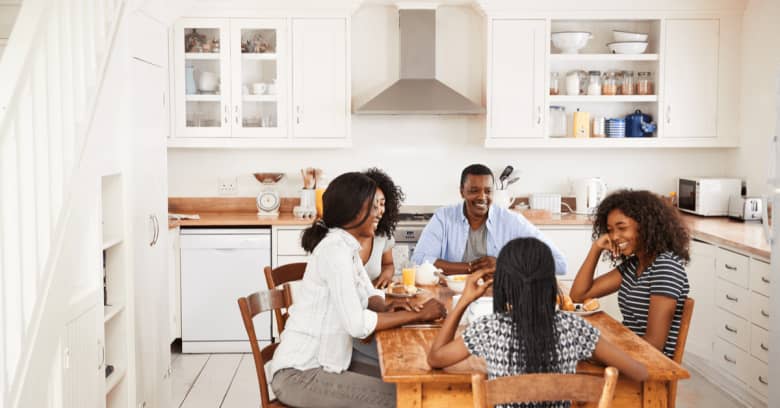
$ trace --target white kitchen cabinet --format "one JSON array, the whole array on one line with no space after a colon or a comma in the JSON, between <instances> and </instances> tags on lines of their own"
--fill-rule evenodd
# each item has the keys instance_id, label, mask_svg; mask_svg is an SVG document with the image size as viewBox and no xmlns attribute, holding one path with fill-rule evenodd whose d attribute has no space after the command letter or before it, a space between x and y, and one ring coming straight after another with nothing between
<instances>
[{"instance_id":1,"label":"white kitchen cabinet","mask_svg":"<svg viewBox=\"0 0 780 408\"><path fill-rule=\"evenodd\" d=\"M272 257L271 259L273 268L290 263L303 262L307 261L308 255L305 250L301 247L301 233L309 226L272 226Z\"/></svg>"},{"instance_id":2,"label":"white kitchen cabinet","mask_svg":"<svg viewBox=\"0 0 780 408\"><path fill-rule=\"evenodd\" d=\"M97 306L93 306L65 326L62 345L63 359L62 365L64 382L63 393L63 407L68 408L95 407L105 407L102 393L106 382L105 375L105 350L102 344L96 341L99 337L98 328L101 323L100 315Z\"/></svg>"},{"instance_id":3,"label":"white kitchen cabinet","mask_svg":"<svg viewBox=\"0 0 780 408\"><path fill-rule=\"evenodd\" d=\"M545 60L548 39L545 20L496 19L489 22L488 79L488 139L542 138L545 134Z\"/></svg>"},{"instance_id":4,"label":"white kitchen cabinet","mask_svg":"<svg viewBox=\"0 0 780 408\"><path fill-rule=\"evenodd\" d=\"M719 23L718 19L671 19L666 21L665 32L664 79L663 84L664 94L662 114L663 138L716 138L718 134L718 101Z\"/></svg>"},{"instance_id":5,"label":"white kitchen cabinet","mask_svg":"<svg viewBox=\"0 0 780 408\"><path fill-rule=\"evenodd\" d=\"M177 338L181 338L181 284L180 261L180 227L168 228L168 247L167 256L168 278L168 294L170 319L169 342L173 342Z\"/></svg>"},{"instance_id":6,"label":"white kitchen cabinet","mask_svg":"<svg viewBox=\"0 0 780 408\"><path fill-rule=\"evenodd\" d=\"M130 200L132 264L134 282L136 397L139 403L145 403L149 406L170 406L170 344L169 340L170 326L168 293L167 234L161 228L167 229L167 184L164 176L167 172L166 144L167 126L166 114L168 109L164 92L167 87L167 74L164 68L133 58L130 64L132 84L145 84L132 87L131 111L134 137L129 152L132 170L129 180L128 196Z\"/></svg>"},{"instance_id":7,"label":"white kitchen cabinet","mask_svg":"<svg viewBox=\"0 0 780 408\"><path fill-rule=\"evenodd\" d=\"M545 236L566 256L567 266L567 271L566 275L558 277L559 282L569 290L579 269L586 257L592 244L592 230L590 226L586 227L578 226L552 226L541 226L540 229ZM599 301L603 310L618 321L622 321L622 316L619 310L617 299L617 292L599 299ZM595 276L599 276L610 271L614 268L609 262L600 261L596 269Z\"/></svg>"},{"instance_id":8,"label":"white kitchen cabinet","mask_svg":"<svg viewBox=\"0 0 780 408\"><path fill-rule=\"evenodd\" d=\"M344 17L323 18L285 18L263 19L235 18L212 19L206 18L181 20L175 26L173 37L173 67L175 110L175 132L168 142L168 147L343 147L349 145L350 105L348 19Z\"/></svg>"},{"instance_id":9,"label":"white kitchen cabinet","mask_svg":"<svg viewBox=\"0 0 780 408\"><path fill-rule=\"evenodd\" d=\"M350 113L348 108L350 99L348 81L347 25L345 19L331 18L317 18L313 19L293 19L292 24L293 62L293 111L292 136L297 139L342 138L347 134Z\"/></svg>"},{"instance_id":10,"label":"white kitchen cabinet","mask_svg":"<svg viewBox=\"0 0 780 408\"><path fill-rule=\"evenodd\" d=\"M689 297L695 299L694 312L690 325L686 346L686 353L692 353L707 359L711 359L714 342L714 319L716 314L715 310L713 273L716 262L716 246L699 240L692 240L690 248L691 259L686 268L690 288Z\"/></svg>"}]
</instances>

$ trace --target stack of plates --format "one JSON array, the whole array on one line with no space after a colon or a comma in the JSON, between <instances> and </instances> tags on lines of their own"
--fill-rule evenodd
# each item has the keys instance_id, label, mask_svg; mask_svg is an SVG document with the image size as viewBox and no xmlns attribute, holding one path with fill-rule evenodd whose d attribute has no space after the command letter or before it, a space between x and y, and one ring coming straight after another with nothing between
<instances>
[{"instance_id":1,"label":"stack of plates","mask_svg":"<svg viewBox=\"0 0 780 408\"><path fill-rule=\"evenodd\" d=\"M625 120L618 118L616 119L608 119L606 126L606 136L612 138L621 137L625 137Z\"/></svg>"}]
</instances>

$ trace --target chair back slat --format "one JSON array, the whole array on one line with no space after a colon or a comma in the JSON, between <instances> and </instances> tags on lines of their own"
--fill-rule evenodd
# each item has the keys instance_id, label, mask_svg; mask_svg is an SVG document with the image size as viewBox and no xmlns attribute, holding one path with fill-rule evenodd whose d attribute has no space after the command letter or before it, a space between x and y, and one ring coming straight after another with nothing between
<instances>
[{"instance_id":1,"label":"chair back slat","mask_svg":"<svg viewBox=\"0 0 780 408\"><path fill-rule=\"evenodd\" d=\"M281 289L273 289L266 291L253 293L246 297L242 297L237 300L242 318L248 337L253 356L260 393L262 407L266 408L272 406L267 386L268 382L265 373L265 364L272 359L278 343L271 344L260 350L255 331L253 320L254 317L263 312L277 311L282 308L286 308L290 306L291 302L291 294L289 284L284 284ZM280 406L276 402L274 406Z\"/></svg>"},{"instance_id":2,"label":"chair back slat","mask_svg":"<svg viewBox=\"0 0 780 408\"><path fill-rule=\"evenodd\" d=\"M269 266L264 267L264 272L266 279L267 285L269 289L274 289L281 285L302 279L307 265L304 261L297 263L293 263L280 266L274 269ZM283 331L288 315L287 310L277 309L274 312L279 334ZM292 304L292 300L290 300L290 304Z\"/></svg>"},{"instance_id":3,"label":"chair back slat","mask_svg":"<svg viewBox=\"0 0 780 408\"><path fill-rule=\"evenodd\" d=\"M517 402L568 400L582 402L598 402L598 408L609 408L613 397L618 374L617 369L613 367L606 367L603 377L584 374L526 374L513 376L501 377L491 380L485 380L483 375L472 375L472 388L474 396L474 408L492 407L497 404L503 404Z\"/></svg>"}]
</instances>

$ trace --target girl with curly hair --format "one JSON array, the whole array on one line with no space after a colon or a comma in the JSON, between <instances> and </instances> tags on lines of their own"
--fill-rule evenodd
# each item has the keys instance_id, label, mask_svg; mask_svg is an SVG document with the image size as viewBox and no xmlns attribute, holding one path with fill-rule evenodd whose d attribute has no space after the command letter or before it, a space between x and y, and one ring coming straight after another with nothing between
<instances>
[{"instance_id":1,"label":"girl with curly hair","mask_svg":"<svg viewBox=\"0 0 780 408\"><path fill-rule=\"evenodd\" d=\"M377 168L371 168L362 172L376 183L375 201L378 205L380 218L374 237L366 237L358 240L361 245L360 256L370 279L377 288L384 289L391 283L394 273L394 267L392 253L392 249L395 243L393 236L399 217L401 203L405 198L402 189L394 183L392 179L384 172Z\"/></svg>"},{"instance_id":2,"label":"girl with curly hair","mask_svg":"<svg viewBox=\"0 0 780 408\"><path fill-rule=\"evenodd\" d=\"M689 251L690 235L676 209L666 203L657 195L648 191L619 190L607 196L598 207L593 226L593 244L577 275L570 292L571 299L578 303L585 299L605 296L617 291L619 307L623 318L623 324L671 358L676 347L683 307L689 291L689 285L684 266L690 260ZM607 252L617 267L594 280L594 272L603 250Z\"/></svg>"}]
</instances>

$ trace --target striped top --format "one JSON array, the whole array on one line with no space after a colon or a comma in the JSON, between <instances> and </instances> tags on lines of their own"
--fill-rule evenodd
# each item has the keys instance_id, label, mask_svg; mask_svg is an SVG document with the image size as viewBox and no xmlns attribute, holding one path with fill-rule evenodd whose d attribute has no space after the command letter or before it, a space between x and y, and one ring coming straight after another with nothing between
<instances>
[{"instance_id":1,"label":"striped top","mask_svg":"<svg viewBox=\"0 0 780 408\"><path fill-rule=\"evenodd\" d=\"M672 324L663 350L664 354L672 359L676 347L683 307L689 291L689 285L686 272L681 258L671 252L664 252L656 257L653 263L638 277L636 273L639 261L636 256L631 257L617 267L622 276L622 280L618 294L619 307L623 317L623 324L639 336L644 336L647 329L647 321L651 295L659 295L674 298L677 302Z\"/></svg>"}]
</instances>

